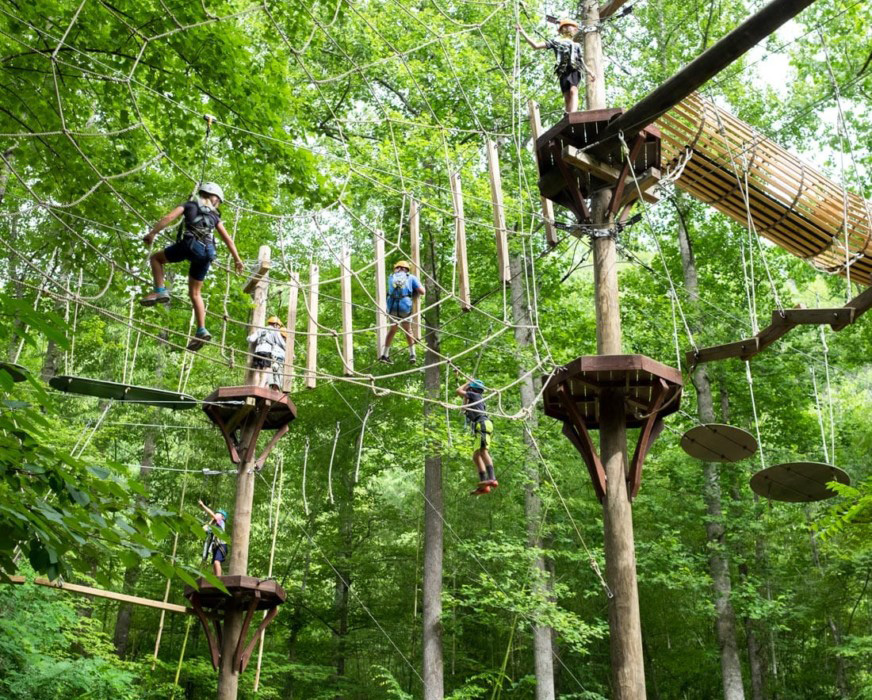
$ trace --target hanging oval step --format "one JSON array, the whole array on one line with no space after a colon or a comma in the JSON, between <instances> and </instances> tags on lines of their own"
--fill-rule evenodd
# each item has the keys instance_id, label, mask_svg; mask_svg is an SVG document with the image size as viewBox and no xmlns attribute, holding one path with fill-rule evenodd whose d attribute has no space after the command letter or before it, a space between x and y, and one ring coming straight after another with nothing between
<instances>
[{"instance_id":1,"label":"hanging oval step","mask_svg":"<svg viewBox=\"0 0 872 700\"><path fill-rule=\"evenodd\" d=\"M21 382L25 381L28 373L28 370L23 365L7 362L0 362L0 370L4 371L11 376L13 382Z\"/></svg>"},{"instance_id":2,"label":"hanging oval step","mask_svg":"<svg viewBox=\"0 0 872 700\"><path fill-rule=\"evenodd\" d=\"M197 404L197 400L192 396L178 392L95 379L62 375L53 377L49 382L52 388L60 391L111 400L152 405L177 410L194 408Z\"/></svg>"},{"instance_id":3,"label":"hanging oval step","mask_svg":"<svg viewBox=\"0 0 872 700\"><path fill-rule=\"evenodd\" d=\"M740 428L724 424L711 423L696 426L687 431L682 437L680 443L683 450L692 457L707 462L737 462L753 455L757 450L757 442L753 435Z\"/></svg>"},{"instance_id":4,"label":"hanging oval step","mask_svg":"<svg viewBox=\"0 0 872 700\"><path fill-rule=\"evenodd\" d=\"M828 464L813 462L793 462L776 465L760 471L753 475L750 481L750 486L755 493L767 499L789 502L807 502L824 500L838 495L826 485L834 481L846 485L850 484L850 478L844 470Z\"/></svg>"}]
</instances>

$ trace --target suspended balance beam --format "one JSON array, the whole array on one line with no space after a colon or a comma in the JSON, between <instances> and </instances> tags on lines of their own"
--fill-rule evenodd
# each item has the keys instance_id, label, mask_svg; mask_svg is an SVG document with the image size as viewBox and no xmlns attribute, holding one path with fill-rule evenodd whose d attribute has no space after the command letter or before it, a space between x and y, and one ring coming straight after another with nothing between
<instances>
[{"instance_id":1,"label":"suspended balance beam","mask_svg":"<svg viewBox=\"0 0 872 700\"><path fill-rule=\"evenodd\" d=\"M63 590L67 592L103 598L120 602L158 609L170 612L192 615L196 614L193 608L161 601L135 596L77 584L56 582L43 578L39 578L29 581L23 576L10 576L6 582L18 585L29 583L41 586ZM0 578L0 583L4 582Z\"/></svg>"},{"instance_id":2,"label":"suspended balance beam","mask_svg":"<svg viewBox=\"0 0 872 700\"><path fill-rule=\"evenodd\" d=\"M601 135L599 142L615 137L621 132L629 138L664 114L768 36L811 4L815 0L774 0L730 32L608 125Z\"/></svg>"}]
</instances>

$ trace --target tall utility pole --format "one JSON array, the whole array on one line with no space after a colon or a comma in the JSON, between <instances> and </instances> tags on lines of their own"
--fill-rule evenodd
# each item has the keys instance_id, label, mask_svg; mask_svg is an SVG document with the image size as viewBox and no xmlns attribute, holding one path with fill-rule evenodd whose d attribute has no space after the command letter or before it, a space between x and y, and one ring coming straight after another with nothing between
<instances>
[{"instance_id":1,"label":"tall utility pole","mask_svg":"<svg viewBox=\"0 0 872 700\"><path fill-rule=\"evenodd\" d=\"M603 500L605 553L607 582L613 595L609 600L609 616L613 695L616 700L643 700L646 696L631 503L628 497L626 475L628 462L623 397L618 391L610 395L602 395L600 401L600 457L608 486ZM619 355L622 351L622 342L616 257L616 242L613 236L594 237L593 244L597 333L597 352L601 355ZM596 0L585 0L583 8L584 56L590 72L585 77L587 110L607 108L605 90L602 46L599 28L599 7ZM591 223L607 225L614 224L614 215L608 212L611 192L604 190L590 198Z\"/></svg>"}]
</instances>

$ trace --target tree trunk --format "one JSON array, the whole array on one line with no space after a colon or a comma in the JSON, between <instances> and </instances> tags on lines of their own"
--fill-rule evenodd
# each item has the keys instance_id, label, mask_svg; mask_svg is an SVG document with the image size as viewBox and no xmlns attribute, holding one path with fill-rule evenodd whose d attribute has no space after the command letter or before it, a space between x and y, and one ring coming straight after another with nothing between
<instances>
[{"instance_id":1,"label":"tree trunk","mask_svg":"<svg viewBox=\"0 0 872 700\"><path fill-rule=\"evenodd\" d=\"M539 494L540 477L536 447L530 432L525 431L524 438L527 445L527 457L525 495L525 514L527 522L527 544L534 553L531 571L534 595L544 603L551 596L552 580L546 569L541 540L542 510ZM524 367L526 363L525 350L532 345L531 330L532 325L525 295L525 262L515 256L510 257L511 276L511 295L515 340L521 351L521 361L518 368L518 375L524 379L520 384L522 407L526 409L534 405L536 398L536 382ZM536 700L555 700L552 647L552 629L546 625L533 624L533 646L536 681ZM537 426L537 414L532 412L527 422L527 428L531 431Z\"/></svg>"},{"instance_id":2,"label":"tree trunk","mask_svg":"<svg viewBox=\"0 0 872 700\"><path fill-rule=\"evenodd\" d=\"M765 700L765 660L762 648L757 637L756 623L747 616L743 618L750 672L752 700ZM746 564L740 564L738 568L741 583L748 578L748 568Z\"/></svg>"},{"instance_id":3,"label":"tree trunk","mask_svg":"<svg viewBox=\"0 0 872 700\"><path fill-rule=\"evenodd\" d=\"M347 637L349 628L349 590L351 583L351 572L350 568L353 546L353 522L354 518L353 487L353 470L345 470L342 482L344 487L338 510L339 522L340 552L335 565L337 570L335 581L334 602L334 618L336 623L335 646L335 664L337 677L340 683L346 672ZM340 691L336 694L337 699L343 698L344 694Z\"/></svg>"},{"instance_id":4,"label":"tree trunk","mask_svg":"<svg viewBox=\"0 0 872 700\"><path fill-rule=\"evenodd\" d=\"M715 463L703 462L703 496L707 510L706 533L709 555L708 561L714 595L716 636L719 643L722 678L725 700L744 700L744 690L737 644L735 616L730 599L731 591L731 580L728 555L725 549L722 501L719 469ZM698 279L691 242L680 208L678 214L679 243L685 282L692 304L698 304ZM697 396L698 416L702 423L715 423L714 401L711 386L705 366L700 364L694 369L692 377ZM692 329L698 333L701 328L700 316L696 313Z\"/></svg>"},{"instance_id":5,"label":"tree trunk","mask_svg":"<svg viewBox=\"0 0 872 700\"><path fill-rule=\"evenodd\" d=\"M442 611L443 525L442 460L442 446L438 434L441 411L432 404L424 403L424 416L427 433L427 442L425 450L424 485L425 500L424 509L423 603L422 663L425 700L442 700L444 693L442 633L441 615ZM426 314L426 343L424 387L428 397L438 399L441 385L440 359L439 316L439 293L435 284L428 284L430 290L428 302L434 304ZM431 279L436 280L436 271L434 242L431 234L428 238L427 268Z\"/></svg>"},{"instance_id":6,"label":"tree trunk","mask_svg":"<svg viewBox=\"0 0 872 700\"><path fill-rule=\"evenodd\" d=\"M120 603L116 620L113 639L116 653L120 658L125 658L128 650L129 636L133 605L128 603ZM146 480L154 461L157 443L157 432L150 428L145 435L139 476L141 481ZM139 564L125 569L122 592L126 594L132 594L140 574Z\"/></svg>"}]
</instances>

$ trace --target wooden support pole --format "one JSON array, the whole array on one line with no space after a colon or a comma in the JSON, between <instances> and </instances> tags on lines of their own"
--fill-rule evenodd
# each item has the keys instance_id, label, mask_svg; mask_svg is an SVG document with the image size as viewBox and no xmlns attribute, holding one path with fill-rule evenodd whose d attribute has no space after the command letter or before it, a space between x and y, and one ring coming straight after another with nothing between
<instances>
[{"instance_id":1,"label":"wooden support pole","mask_svg":"<svg viewBox=\"0 0 872 700\"><path fill-rule=\"evenodd\" d=\"M269 282L269 274L271 255L271 251L269 246L264 245L259 248L258 259L254 272L246 284L245 291L252 295L254 306L250 323L247 333L250 334L265 327L267 301ZM256 384L260 371L252 367L252 358L254 351L254 343L249 343L248 350L250 354L248 358L245 382L246 386Z\"/></svg>"},{"instance_id":2,"label":"wooden support pole","mask_svg":"<svg viewBox=\"0 0 872 700\"><path fill-rule=\"evenodd\" d=\"M384 238L381 232L376 230L373 237L375 256L375 293L374 297L376 302L376 334L377 356L381 357L383 353L387 331L388 320L386 315L387 295L387 284L385 266L385 253Z\"/></svg>"},{"instance_id":3,"label":"wooden support pole","mask_svg":"<svg viewBox=\"0 0 872 700\"><path fill-rule=\"evenodd\" d=\"M309 277L309 290L307 307L308 323L306 354L305 387L313 390L316 386L317 364L318 324L319 282L319 268L317 264L311 262Z\"/></svg>"},{"instance_id":4,"label":"wooden support pole","mask_svg":"<svg viewBox=\"0 0 872 700\"><path fill-rule=\"evenodd\" d=\"M458 295L462 311L469 311L471 307L471 302L469 282L464 210L461 179L459 173L455 173L450 176L450 182L454 212L455 224L455 252L458 283Z\"/></svg>"},{"instance_id":5,"label":"wooden support pole","mask_svg":"<svg viewBox=\"0 0 872 700\"><path fill-rule=\"evenodd\" d=\"M558 241L554 224L554 217L553 204L550 199L540 195L541 204L546 236L546 240L549 246L555 246ZM534 153L538 159L538 152L536 148L536 144L543 131L542 128L538 103L532 100L528 101L528 108Z\"/></svg>"},{"instance_id":6,"label":"wooden support pole","mask_svg":"<svg viewBox=\"0 0 872 700\"><path fill-rule=\"evenodd\" d=\"M343 246L340 257L340 274L342 317L342 355L344 375L351 376L354 372L354 359L352 311L351 280L351 254L348 246Z\"/></svg>"},{"instance_id":7,"label":"wooden support pole","mask_svg":"<svg viewBox=\"0 0 872 700\"><path fill-rule=\"evenodd\" d=\"M292 388L292 382L294 374L295 352L295 341L300 278L297 272L290 273L290 280L289 295L287 317L287 326L286 351L283 376L283 391L290 392Z\"/></svg>"},{"instance_id":8,"label":"wooden support pole","mask_svg":"<svg viewBox=\"0 0 872 700\"><path fill-rule=\"evenodd\" d=\"M412 268L411 273L421 278L420 255L420 204L416 200L412 199L410 205L409 221L410 241L410 248ZM420 295L415 295L412 299L413 310L412 333L416 342L420 342L421 338Z\"/></svg>"},{"instance_id":9,"label":"wooden support pole","mask_svg":"<svg viewBox=\"0 0 872 700\"><path fill-rule=\"evenodd\" d=\"M602 392L599 399L600 415L600 457L606 476L607 487L603 505L606 578L613 597L608 600L612 681L611 686L613 700L645 700L646 693L631 503L627 489L628 461L624 401L625 397L620 388ZM613 237L598 237L593 242L598 355L616 355L622 353L622 344L617 269L616 243ZM584 57L590 73L584 76L588 110L606 108L603 56L597 0L585 0L583 4ZM607 226L615 221L608 211L611 193L605 190L591 197L590 209L592 224Z\"/></svg>"},{"instance_id":10,"label":"wooden support pole","mask_svg":"<svg viewBox=\"0 0 872 700\"><path fill-rule=\"evenodd\" d=\"M499 279L504 284L511 280L511 276L508 252L507 234L498 153L496 145L493 141L487 140L487 146L488 166L497 254Z\"/></svg>"}]
</instances>

